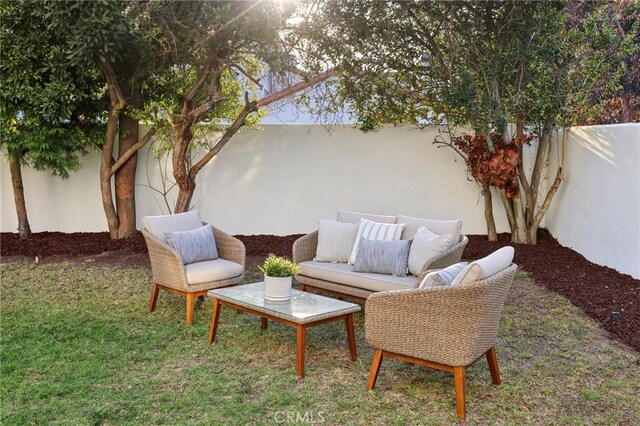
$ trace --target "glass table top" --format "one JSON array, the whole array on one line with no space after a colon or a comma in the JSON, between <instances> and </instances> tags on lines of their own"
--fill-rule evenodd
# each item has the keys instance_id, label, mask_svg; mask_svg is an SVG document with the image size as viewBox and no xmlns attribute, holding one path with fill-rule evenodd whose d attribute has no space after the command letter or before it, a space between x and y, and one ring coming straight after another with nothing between
<instances>
[{"instance_id":1,"label":"glass table top","mask_svg":"<svg viewBox=\"0 0 640 426\"><path fill-rule=\"evenodd\" d=\"M284 318L297 323L305 323L316 320L360 311L361 307L356 304L332 298L298 290L292 288L292 296L290 300L275 302L264 299L264 282L255 283L211 290L207 295L229 302Z\"/></svg>"}]
</instances>

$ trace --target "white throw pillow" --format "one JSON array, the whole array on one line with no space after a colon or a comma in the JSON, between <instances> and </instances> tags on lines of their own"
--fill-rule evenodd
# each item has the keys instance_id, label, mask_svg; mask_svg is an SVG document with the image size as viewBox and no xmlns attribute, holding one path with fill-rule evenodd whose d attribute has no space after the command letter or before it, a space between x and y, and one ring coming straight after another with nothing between
<instances>
[{"instance_id":1,"label":"white throw pillow","mask_svg":"<svg viewBox=\"0 0 640 426\"><path fill-rule=\"evenodd\" d=\"M509 267L512 263L515 251L513 247L507 246L498 250L483 258L470 263L456 278L452 284L453 285L467 284L467 283L487 278Z\"/></svg>"},{"instance_id":2,"label":"white throw pillow","mask_svg":"<svg viewBox=\"0 0 640 426\"><path fill-rule=\"evenodd\" d=\"M422 268L427 261L450 248L453 242L453 235L450 234L442 235L435 234L426 227L420 226L414 236L409 255L409 270L412 275L417 276L422 272Z\"/></svg>"},{"instance_id":3,"label":"white throw pillow","mask_svg":"<svg viewBox=\"0 0 640 426\"><path fill-rule=\"evenodd\" d=\"M315 261L324 262L348 263L354 244L358 230L358 224L346 223L328 220L319 220L318 242Z\"/></svg>"},{"instance_id":4,"label":"white throw pillow","mask_svg":"<svg viewBox=\"0 0 640 426\"><path fill-rule=\"evenodd\" d=\"M393 224L372 222L372 221L365 219L361 219L356 237L348 263L353 265L356 259L360 238L363 238L371 240L378 240L389 241L400 240L401 235L405 224Z\"/></svg>"},{"instance_id":5,"label":"white throw pillow","mask_svg":"<svg viewBox=\"0 0 640 426\"><path fill-rule=\"evenodd\" d=\"M461 262L451 265L446 268L429 272L425 277L419 286L420 289L441 286L450 286L455 279L468 264L468 262Z\"/></svg>"}]
</instances>

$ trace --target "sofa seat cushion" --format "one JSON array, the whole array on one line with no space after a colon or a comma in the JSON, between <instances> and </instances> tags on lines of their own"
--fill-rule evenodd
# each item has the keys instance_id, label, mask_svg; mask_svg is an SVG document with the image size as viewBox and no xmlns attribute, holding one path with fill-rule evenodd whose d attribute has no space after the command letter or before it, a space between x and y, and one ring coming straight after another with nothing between
<instances>
[{"instance_id":1,"label":"sofa seat cushion","mask_svg":"<svg viewBox=\"0 0 640 426\"><path fill-rule=\"evenodd\" d=\"M192 285L205 283L207 282L224 280L236 277L242 274L244 270L242 265L223 259L218 259L198 262L185 265L185 271L188 284Z\"/></svg>"},{"instance_id":2,"label":"sofa seat cushion","mask_svg":"<svg viewBox=\"0 0 640 426\"><path fill-rule=\"evenodd\" d=\"M400 277L382 274L354 272L352 265L341 263L327 263L311 261L299 263L301 269L300 274L308 277L340 284L376 292L381 291L409 289L417 288L417 277L412 276Z\"/></svg>"}]
</instances>

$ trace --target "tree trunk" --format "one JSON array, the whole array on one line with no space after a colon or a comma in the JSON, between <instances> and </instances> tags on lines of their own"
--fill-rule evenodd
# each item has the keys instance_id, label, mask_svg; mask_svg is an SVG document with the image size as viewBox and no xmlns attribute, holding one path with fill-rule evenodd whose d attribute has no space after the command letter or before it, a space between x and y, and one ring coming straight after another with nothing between
<instances>
[{"instance_id":1,"label":"tree trunk","mask_svg":"<svg viewBox=\"0 0 640 426\"><path fill-rule=\"evenodd\" d=\"M512 203L515 220L515 226L512 230L512 236L511 240L515 243L527 243L527 227L525 221L525 217L523 208L522 203L522 199L520 195L517 195L512 198Z\"/></svg>"},{"instance_id":2,"label":"tree trunk","mask_svg":"<svg viewBox=\"0 0 640 426\"><path fill-rule=\"evenodd\" d=\"M630 105L630 97L628 93L622 93L621 96L621 101L622 117L623 123L628 123L633 121L632 113L632 109Z\"/></svg>"},{"instance_id":3,"label":"tree trunk","mask_svg":"<svg viewBox=\"0 0 640 426\"><path fill-rule=\"evenodd\" d=\"M175 206L174 213L181 213L189 211L192 199L196 186L195 180L188 176L185 179L178 182L178 188L179 188L177 201Z\"/></svg>"},{"instance_id":4,"label":"tree trunk","mask_svg":"<svg viewBox=\"0 0 640 426\"><path fill-rule=\"evenodd\" d=\"M492 196L489 185L483 187L482 192L484 199L484 211L485 219L487 226L487 233L489 241L497 241L497 232L493 213L492 200Z\"/></svg>"},{"instance_id":5,"label":"tree trunk","mask_svg":"<svg viewBox=\"0 0 640 426\"><path fill-rule=\"evenodd\" d=\"M10 172L11 176L18 223L18 231L21 239L28 239L31 235L31 231L28 218L24 194L23 180L21 172L20 157L17 155L12 155L10 152L9 156Z\"/></svg>"},{"instance_id":6,"label":"tree trunk","mask_svg":"<svg viewBox=\"0 0 640 426\"><path fill-rule=\"evenodd\" d=\"M136 151L119 169L115 174L115 197L118 220L118 238L126 238L135 236L137 232L136 225L135 184L135 179L138 155ZM119 129L120 133L119 144L119 155L121 155L138 142L139 134L139 121L123 112L119 113Z\"/></svg>"},{"instance_id":7,"label":"tree trunk","mask_svg":"<svg viewBox=\"0 0 640 426\"><path fill-rule=\"evenodd\" d=\"M193 134L189 125L184 128L181 124L174 127L176 142L174 148L172 161L174 178L178 188L178 195L175 206L174 213L181 213L189 211L194 191L196 186L195 177L191 177L188 170L188 164L189 148L193 138Z\"/></svg>"},{"instance_id":8,"label":"tree trunk","mask_svg":"<svg viewBox=\"0 0 640 426\"><path fill-rule=\"evenodd\" d=\"M113 160L113 147L118 127L118 113L110 107L106 132L101 155L100 174L100 181L102 200L109 231L111 239L118 239L118 234L119 222L113 200L111 184L111 164Z\"/></svg>"}]
</instances>

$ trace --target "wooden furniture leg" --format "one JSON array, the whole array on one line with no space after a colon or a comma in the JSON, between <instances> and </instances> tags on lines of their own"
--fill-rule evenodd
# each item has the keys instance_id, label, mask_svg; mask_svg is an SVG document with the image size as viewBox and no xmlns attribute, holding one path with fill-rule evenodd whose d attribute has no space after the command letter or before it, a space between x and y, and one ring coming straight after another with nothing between
<instances>
[{"instance_id":1,"label":"wooden furniture leg","mask_svg":"<svg viewBox=\"0 0 640 426\"><path fill-rule=\"evenodd\" d=\"M152 284L151 295L149 305L149 312L154 312L159 293L160 287L155 283Z\"/></svg>"},{"instance_id":2,"label":"wooden furniture leg","mask_svg":"<svg viewBox=\"0 0 640 426\"><path fill-rule=\"evenodd\" d=\"M194 293L187 293L186 296L186 323L189 325L193 324L194 314L195 304L195 300L196 298Z\"/></svg>"},{"instance_id":3,"label":"wooden furniture leg","mask_svg":"<svg viewBox=\"0 0 640 426\"><path fill-rule=\"evenodd\" d=\"M212 315L209 334L208 339L211 345L215 340L219 319L221 307L219 300L214 298L213 301Z\"/></svg>"},{"instance_id":4,"label":"wooden furniture leg","mask_svg":"<svg viewBox=\"0 0 640 426\"><path fill-rule=\"evenodd\" d=\"M356 361L357 357L357 352L355 340L353 320L352 314L348 314L345 319L345 323L348 343L351 361Z\"/></svg>"},{"instance_id":5,"label":"wooden furniture leg","mask_svg":"<svg viewBox=\"0 0 640 426\"><path fill-rule=\"evenodd\" d=\"M501 381L496 352L495 347L491 347L486 353L486 355L492 379L494 385L500 385Z\"/></svg>"},{"instance_id":6,"label":"wooden furniture leg","mask_svg":"<svg viewBox=\"0 0 640 426\"><path fill-rule=\"evenodd\" d=\"M302 325L296 325L297 333L297 346L296 369L296 373L298 377L304 377L305 348L306 344L306 328Z\"/></svg>"},{"instance_id":7,"label":"wooden furniture leg","mask_svg":"<svg viewBox=\"0 0 640 426\"><path fill-rule=\"evenodd\" d=\"M455 394L456 396L456 408L457 416L461 419L465 419L465 375L466 367L454 367Z\"/></svg>"},{"instance_id":8,"label":"wooden furniture leg","mask_svg":"<svg viewBox=\"0 0 640 426\"><path fill-rule=\"evenodd\" d=\"M383 351L380 349L375 349L370 370L369 376L367 384L367 390L371 390L374 388L383 358Z\"/></svg>"},{"instance_id":9,"label":"wooden furniture leg","mask_svg":"<svg viewBox=\"0 0 640 426\"><path fill-rule=\"evenodd\" d=\"M268 326L268 319L264 317L262 317L261 320L261 330L267 330Z\"/></svg>"}]
</instances>

